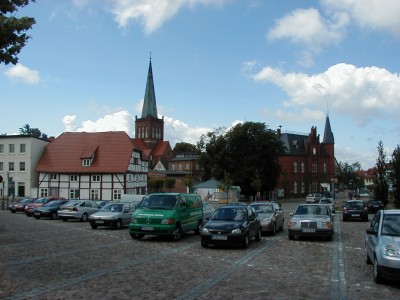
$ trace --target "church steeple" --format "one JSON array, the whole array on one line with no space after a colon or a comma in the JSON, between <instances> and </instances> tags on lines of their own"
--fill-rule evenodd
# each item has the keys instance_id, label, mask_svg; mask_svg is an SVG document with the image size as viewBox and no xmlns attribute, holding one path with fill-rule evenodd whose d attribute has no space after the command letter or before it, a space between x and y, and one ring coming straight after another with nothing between
<instances>
[{"instance_id":1,"label":"church steeple","mask_svg":"<svg viewBox=\"0 0 400 300\"><path fill-rule=\"evenodd\" d=\"M158 118L157 111L156 99L155 94L154 85L152 67L151 58L150 56L150 61L149 66L147 80L145 92L141 118L145 118L149 116L153 116L152 117L157 119Z\"/></svg>"},{"instance_id":2,"label":"church steeple","mask_svg":"<svg viewBox=\"0 0 400 300\"><path fill-rule=\"evenodd\" d=\"M334 144L334 136L332 132L330 123L329 118L329 117L327 114L325 126L324 133L323 143L326 144Z\"/></svg>"}]
</instances>

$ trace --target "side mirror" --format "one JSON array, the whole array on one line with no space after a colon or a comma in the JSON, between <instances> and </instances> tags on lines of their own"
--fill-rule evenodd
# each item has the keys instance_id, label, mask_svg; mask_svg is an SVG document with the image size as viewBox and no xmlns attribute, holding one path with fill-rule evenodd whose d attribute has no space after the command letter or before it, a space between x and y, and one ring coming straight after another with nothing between
<instances>
[{"instance_id":1,"label":"side mirror","mask_svg":"<svg viewBox=\"0 0 400 300\"><path fill-rule=\"evenodd\" d=\"M376 235L376 231L372 228L368 228L366 231L366 233L372 235Z\"/></svg>"}]
</instances>

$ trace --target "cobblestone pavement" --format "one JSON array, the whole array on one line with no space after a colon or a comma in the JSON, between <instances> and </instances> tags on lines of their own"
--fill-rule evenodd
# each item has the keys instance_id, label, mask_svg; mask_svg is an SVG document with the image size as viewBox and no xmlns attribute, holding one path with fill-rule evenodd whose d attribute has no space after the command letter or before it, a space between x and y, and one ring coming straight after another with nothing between
<instances>
[{"instance_id":1,"label":"cobblestone pavement","mask_svg":"<svg viewBox=\"0 0 400 300\"><path fill-rule=\"evenodd\" d=\"M286 228L275 236L263 236L261 242L252 241L248 249L228 248L201 248L199 235L187 233L180 241L174 242L162 237L146 237L140 241L131 239L127 229L117 230L105 228L91 229L89 224L80 222L29 218L22 214L12 214L8 211L0 210L0 299L178 299L379 299L400 299L400 288L396 283L379 285L375 284L372 277L372 266L365 264L364 237L368 222L342 222L338 212L335 222L335 236L332 242L316 239L288 240ZM283 203L286 224L289 219L289 214L299 203Z\"/></svg>"}]
</instances>

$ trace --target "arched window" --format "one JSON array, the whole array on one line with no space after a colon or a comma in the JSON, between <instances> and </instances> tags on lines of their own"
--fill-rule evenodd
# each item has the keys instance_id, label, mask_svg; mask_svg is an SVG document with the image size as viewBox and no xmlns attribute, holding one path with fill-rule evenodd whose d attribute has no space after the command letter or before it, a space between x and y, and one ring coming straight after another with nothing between
<instances>
[{"instance_id":1,"label":"arched window","mask_svg":"<svg viewBox=\"0 0 400 300\"><path fill-rule=\"evenodd\" d=\"M293 172L296 173L297 173L297 163L295 160L293 163Z\"/></svg>"},{"instance_id":2,"label":"arched window","mask_svg":"<svg viewBox=\"0 0 400 300\"><path fill-rule=\"evenodd\" d=\"M301 184L301 193L305 193L305 186L303 181Z\"/></svg>"},{"instance_id":3,"label":"arched window","mask_svg":"<svg viewBox=\"0 0 400 300\"><path fill-rule=\"evenodd\" d=\"M324 162L323 167L323 172L326 173L327 173L327 166L326 162Z\"/></svg>"},{"instance_id":4,"label":"arched window","mask_svg":"<svg viewBox=\"0 0 400 300\"><path fill-rule=\"evenodd\" d=\"M293 193L296 194L298 193L297 188L297 182L294 182L293 189Z\"/></svg>"},{"instance_id":5,"label":"arched window","mask_svg":"<svg viewBox=\"0 0 400 300\"><path fill-rule=\"evenodd\" d=\"M305 173L305 165L303 161L301 164L301 172L304 173Z\"/></svg>"}]
</instances>

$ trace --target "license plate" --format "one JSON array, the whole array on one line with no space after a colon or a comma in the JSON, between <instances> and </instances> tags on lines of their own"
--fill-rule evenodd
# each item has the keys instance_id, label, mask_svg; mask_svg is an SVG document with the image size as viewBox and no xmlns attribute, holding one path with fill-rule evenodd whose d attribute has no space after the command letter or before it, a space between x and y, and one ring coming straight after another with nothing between
<instances>
[{"instance_id":1,"label":"license plate","mask_svg":"<svg viewBox=\"0 0 400 300\"><path fill-rule=\"evenodd\" d=\"M103 224L105 222L103 221L95 221L96 224Z\"/></svg>"},{"instance_id":2,"label":"license plate","mask_svg":"<svg viewBox=\"0 0 400 300\"><path fill-rule=\"evenodd\" d=\"M352 214L352 216L356 217L360 217L360 214Z\"/></svg>"},{"instance_id":3,"label":"license plate","mask_svg":"<svg viewBox=\"0 0 400 300\"><path fill-rule=\"evenodd\" d=\"M35 212L34 215L39 216L41 214L39 212Z\"/></svg>"},{"instance_id":4,"label":"license plate","mask_svg":"<svg viewBox=\"0 0 400 300\"><path fill-rule=\"evenodd\" d=\"M302 230L303 232L312 233L317 231L314 229L304 229Z\"/></svg>"},{"instance_id":5,"label":"license plate","mask_svg":"<svg viewBox=\"0 0 400 300\"><path fill-rule=\"evenodd\" d=\"M142 227L142 230L147 231L153 231L154 229L154 227L149 227L146 226Z\"/></svg>"},{"instance_id":6,"label":"license plate","mask_svg":"<svg viewBox=\"0 0 400 300\"><path fill-rule=\"evenodd\" d=\"M223 235L212 235L211 239L214 240L227 240L227 236Z\"/></svg>"}]
</instances>

